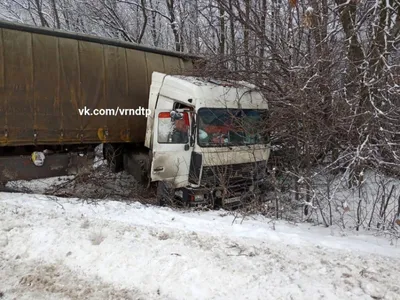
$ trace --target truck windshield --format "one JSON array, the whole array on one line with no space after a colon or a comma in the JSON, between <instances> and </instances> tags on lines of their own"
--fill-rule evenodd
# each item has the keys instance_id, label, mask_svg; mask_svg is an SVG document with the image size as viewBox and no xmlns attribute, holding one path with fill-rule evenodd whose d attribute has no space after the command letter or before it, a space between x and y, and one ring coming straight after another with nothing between
<instances>
[{"instance_id":1,"label":"truck windshield","mask_svg":"<svg viewBox=\"0 0 400 300\"><path fill-rule=\"evenodd\" d=\"M201 108L198 112L198 144L203 147L228 146L234 146L258 144L264 144L268 143L268 139L264 129L266 124L267 110L243 109L231 109L209 108Z\"/></svg>"}]
</instances>

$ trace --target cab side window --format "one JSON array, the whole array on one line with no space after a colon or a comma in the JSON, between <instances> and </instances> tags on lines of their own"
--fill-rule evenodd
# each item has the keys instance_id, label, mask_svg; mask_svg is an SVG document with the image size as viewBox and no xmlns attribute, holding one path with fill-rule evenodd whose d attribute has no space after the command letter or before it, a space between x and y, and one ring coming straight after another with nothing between
<instances>
[{"instance_id":1,"label":"cab side window","mask_svg":"<svg viewBox=\"0 0 400 300\"><path fill-rule=\"evenodd\" d=\"M166 112L161 112L158 116L158 143L183 144L189 143L189 116L186 112L181 114L183 118L177 119L172 119L170 113Z\"/></svg>"}]
</instances>

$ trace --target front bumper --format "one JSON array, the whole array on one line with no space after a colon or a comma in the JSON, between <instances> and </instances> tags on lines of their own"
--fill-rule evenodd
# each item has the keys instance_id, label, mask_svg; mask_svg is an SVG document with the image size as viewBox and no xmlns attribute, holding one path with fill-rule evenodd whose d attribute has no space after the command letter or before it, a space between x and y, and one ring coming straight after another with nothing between
<instances>
[{"instance_id":1,"label":"front bumper","mask_svg":"<svg viewBox=\"0 0 400 300\"><path fill-rule=\"evenodd\" d=\"M262 179L255 181L249 185L234 185L226 187L217 187L212 189L208 188L184 188L176 192L176 196L182 199L183 202L190 206L207 205L212 204L219 203L223 206L231 207L239 205L248 201L248 200L258 196L265 190L266 179Z\"/></svg>"}]
</instances>

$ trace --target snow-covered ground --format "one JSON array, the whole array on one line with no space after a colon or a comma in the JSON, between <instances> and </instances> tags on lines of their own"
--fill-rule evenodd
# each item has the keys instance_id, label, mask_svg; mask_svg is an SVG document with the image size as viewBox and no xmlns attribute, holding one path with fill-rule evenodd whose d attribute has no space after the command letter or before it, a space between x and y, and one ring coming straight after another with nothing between
<instances>
[{"instance_id":1,"label":"snow-covered ground","mask_svg":"<svg viewBox=\"0 0 400 300\"><path fill-rule=\"evenodd\" d=\"M233 221L233 216L220 211L202 212L185 212L134 203L129 205L121 202L99 202L95 205L76 200L44 197L40 195L9 193L0 193L0 295L2 299L225 299L400 299L400 245L391 245L388 240L365 235L356 236L333 230L305 224L295 225L283 221L275 222L259 217Z\"/></svg>"}]
</instances>

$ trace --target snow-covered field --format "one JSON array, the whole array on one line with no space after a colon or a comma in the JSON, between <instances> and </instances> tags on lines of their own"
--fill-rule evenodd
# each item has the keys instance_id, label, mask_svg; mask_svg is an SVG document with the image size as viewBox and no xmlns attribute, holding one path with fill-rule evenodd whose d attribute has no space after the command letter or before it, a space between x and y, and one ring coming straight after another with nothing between
<instances>
[{"instance_id":1,"label":"snow-covered field","mask_svg":"<svg viewBox=\"0 0 400 300\"><path fill-rule=\"evenodd\" d=\"M2 299L207 299L400 299L400 245L391 245L388 240L365 235L345 235L341 232L305 224L295 225L282 221L274 223L261 217L238 220L232 225L233 216L220 211L202 212L185 212L133 203L129 204L118 202L100 202L95 205L76 200L71 200L34 195L11 193L0 193L0 295Z\"/></svg>"}]
</instances>

